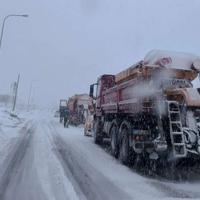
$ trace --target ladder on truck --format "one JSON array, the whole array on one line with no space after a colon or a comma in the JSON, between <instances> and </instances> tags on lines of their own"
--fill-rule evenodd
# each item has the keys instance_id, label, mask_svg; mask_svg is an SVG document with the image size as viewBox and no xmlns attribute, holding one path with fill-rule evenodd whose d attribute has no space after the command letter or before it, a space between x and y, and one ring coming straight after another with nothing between
<instances>
[{"instance_id":1,"label":"ladder on truck","mask_svg":"<svg viewBox=\"0 0 200 200\"><path fill-rule=\"evenodd\" d=\"M182 124L181 119L180 111L178 102L174 101L168 101L168 114L170 130L170 134L171 142L173 153L174 158L179 158L186 157L187 153L186 147L184 139Z\"/></svg>"}]
</instances>

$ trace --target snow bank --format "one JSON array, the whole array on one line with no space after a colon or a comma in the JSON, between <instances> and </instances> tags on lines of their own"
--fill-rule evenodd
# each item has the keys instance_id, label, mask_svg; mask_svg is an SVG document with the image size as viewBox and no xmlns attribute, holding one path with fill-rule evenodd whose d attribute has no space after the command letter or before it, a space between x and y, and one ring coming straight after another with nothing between
<instances>
[{"instance_id":1,"label":"snow bank","mask_svg":"<svg viewBox=\"0 0 200 200\"><path fill-rule=\"evenodd\" d=\"M22 119L21 119L17 116L18 115L12 114L4 107L0 106L0 133L5 132L7 128L14 128L18 126L22 121Z\"/></svg>"},{"instance_id":2,"label":"snow bank","mask_svg":"<svg viewBox=\"0 0 200 200\"><path fill-rule=\"evenodd\" d=\"M7 108L1 104L0 105L0 166L1 166L8 154L13 145L16 143L20 135L19 133L24 123L24 121L23 119L16 116L14 117L12 117L10 112L8 108Z\"/></svg>"}]
</instances>

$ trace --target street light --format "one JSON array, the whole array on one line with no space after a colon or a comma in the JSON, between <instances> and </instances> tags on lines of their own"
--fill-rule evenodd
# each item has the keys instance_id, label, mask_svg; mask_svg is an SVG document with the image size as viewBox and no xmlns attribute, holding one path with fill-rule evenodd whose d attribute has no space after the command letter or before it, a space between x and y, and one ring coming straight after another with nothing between
<instances>
[{"instance_id":1,"label":"street light","mask_svg":"<svg viewBox=\"0 0 200 200\"><path fill-rule=\"evenodd\" d=\"M0 40L0 49L1 49L3 37L4 30L5 24L7 19L11 17L28 17L28 15L27 14L19 15L14 14L10 14L10 15L5 16L3 22L1 33Z\"/></svg>"}]
</instances>

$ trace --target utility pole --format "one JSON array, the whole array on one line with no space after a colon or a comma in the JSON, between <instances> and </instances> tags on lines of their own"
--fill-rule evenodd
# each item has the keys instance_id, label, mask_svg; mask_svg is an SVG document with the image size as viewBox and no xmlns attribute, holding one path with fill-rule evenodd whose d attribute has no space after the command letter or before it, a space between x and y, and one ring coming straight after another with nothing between
<instances>
[{"instance_id":1,"label":"utility pole","mask_svg":"<svg viewBox=\"0 0 200 200\"><path fill-rule=\"evenodd\" d=\"M33 86L31 81L31 83L29 93L28 101L27 110L28 111L29 111L30 103L31 96L32 92L32 88Z\"/></svg>"},{"instance_id":2,"label":"utility pole","mask_svg":"<svg viewBox=\"0 0 200 200\"><path fill-rule=\"evenodd\" d=\"M18 92L19 83L20 79L20 75L19 73L16 85L14 98L13 107L13 112L15 110L17 98Z\"/></svg>"},{"instance_id":3,"label":"utility pole","mask_svg":"<svg viewBox=\"0 0 200 200\"><path fill-rule=\"evenodd\" d=\"M15 94L16 88L16 86L17 84L15 80L11 85L11 102L10 102L12 105L13 106Z\"/></svg>"},{"instance_id":4,"label":"utility pole","mask_svg":"<svg viewBox=\"0 0 200 200\"><path fill-rule=\"evenodd\" d=\"M29 111L31 102L32 97L33 98L35 90L33 89L35 89L34 84L36 82L38 82L38 80L32 80L30 84L29 94L28 97L27 110L28 111Z\"/></svg>"}]
</instances>

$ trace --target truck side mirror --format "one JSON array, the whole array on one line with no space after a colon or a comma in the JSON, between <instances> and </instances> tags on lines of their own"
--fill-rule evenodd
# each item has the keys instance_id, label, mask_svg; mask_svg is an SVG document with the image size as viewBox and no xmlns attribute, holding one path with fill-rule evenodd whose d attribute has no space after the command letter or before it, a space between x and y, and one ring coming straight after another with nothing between
<instances>
[{"instance_id":1,"label":"truck side mirror","mask_svg":"<svg viewBox=\"0 0 200 200\"><path fill-rule=\"evenodd\" d=\"M91 86L90 84L90 90L89 95L92 99L94 96L94 84L92 84Z\"/></svg>"}]
</instances>

